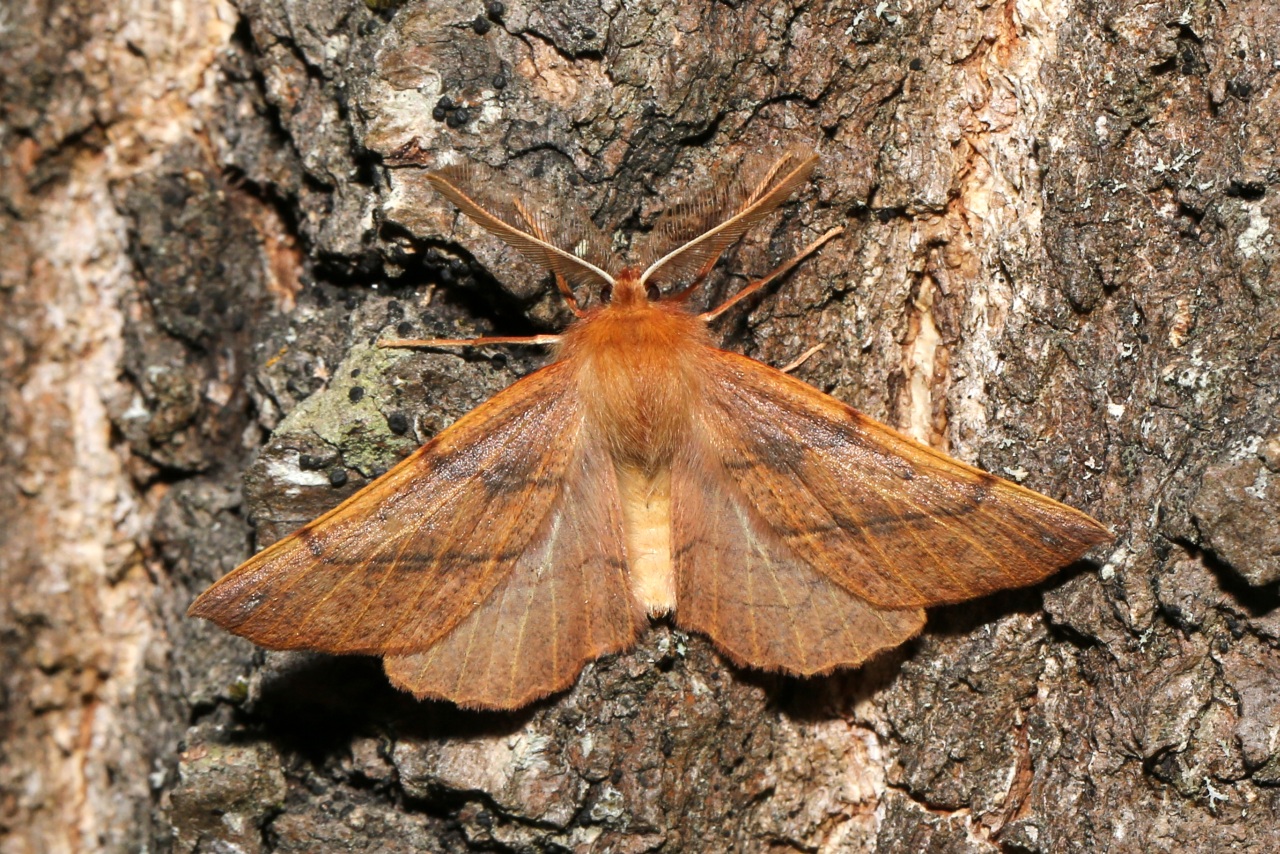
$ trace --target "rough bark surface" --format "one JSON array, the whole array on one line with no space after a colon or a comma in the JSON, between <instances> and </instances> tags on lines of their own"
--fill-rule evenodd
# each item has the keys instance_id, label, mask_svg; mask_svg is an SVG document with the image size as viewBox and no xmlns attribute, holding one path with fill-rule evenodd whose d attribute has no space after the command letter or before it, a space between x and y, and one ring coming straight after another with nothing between
<instances>
[{"instance_id":1,"label":"rough bark surface","mask_svg":"<svg viewBox=\"0 0 1280 854\"><path fill-rule=\"evenodd\" d=\"M1272 851L1280 831L1280 278L1277 266L1280 10L1269 0L1221 3L1084 0L654 3L303 0L33 0L0 10L0 732L0 851L1027 851ZM722 327L727 346L779 365L817 341L828 347L799 370L804 379L948 452L1087 510L1116 529L1117 542L1040 587L933 612L921 639L860 671L805 682L732 669L701 639L658 624L636 651L592 664L572 690L516 715L471 714L395 693L374 661L264 652L182 615L193 595L262 545L328 508L480 401L539 364L535 351L409 354L372 348L378 335L465 335L553 328L565 318L544 277L453 213L402 159L479 158L522 182L550 183L608 227L644 228L681 187L752 148L799 138L817 143L824 165L805 193L732 253L705 298L729 292L832 224L848 233Z\"/></svg>"}]
</instances>

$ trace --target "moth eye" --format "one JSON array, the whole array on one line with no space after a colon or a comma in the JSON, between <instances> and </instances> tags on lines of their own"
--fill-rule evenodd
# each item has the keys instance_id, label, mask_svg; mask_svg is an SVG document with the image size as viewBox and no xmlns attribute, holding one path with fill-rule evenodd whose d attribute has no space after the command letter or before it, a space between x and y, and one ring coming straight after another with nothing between
<instances>
[{"instance_id":1,"label":"moth eye","mask_svg":"<svg viewBox=\"0 0 1280 854\"><path fill-rule=\"evenodd\" d=\"M650 301L655 301L659 300L661 296L661 292L658 286L653 283L646 283L646 290L647 296Z\"/></svg>"},{"instance_id":2,"label":"moth eye","mask_svg":"<svg viewBox=\"0 0 1280 854\"><path fill-rule=\"evenodd\" d=\"M601 298L603 302L611 302L613 287L611 284L606 282L602 285L601 292Z\"/></svg>"}]
</instances>

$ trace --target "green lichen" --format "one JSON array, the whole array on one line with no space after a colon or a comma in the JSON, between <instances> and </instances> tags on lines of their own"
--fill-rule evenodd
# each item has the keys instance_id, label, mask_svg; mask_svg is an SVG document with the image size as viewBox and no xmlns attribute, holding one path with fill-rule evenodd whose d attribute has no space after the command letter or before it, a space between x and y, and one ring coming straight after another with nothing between
<instances>
[{"instance_id":1,"label":"green lichen","mask_svg":"<svg viewBox=\"0 0 1280 854\"><path fill-rule=\"evenodd\" d=\"M335 371L327 387L302 402L285 418L278 431L285 434L309 431L340 452L343 464L369 477L397 458L410 452L417 445L411 437L395 435L389 428L385 413L395 408L394 398L395 384L403 381L391 376L388 370L401 355L369 345L358 345L351 350Z\"/></svg>"}]
</instances>

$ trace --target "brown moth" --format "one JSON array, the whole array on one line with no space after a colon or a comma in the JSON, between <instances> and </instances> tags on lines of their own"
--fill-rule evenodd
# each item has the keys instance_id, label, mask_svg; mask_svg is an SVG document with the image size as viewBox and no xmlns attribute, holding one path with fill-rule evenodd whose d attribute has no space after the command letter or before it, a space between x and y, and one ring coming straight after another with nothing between
<instances>
[{"instance_id":1,"label":"brown moth","mask_svg":"<svg viewBox=\"0 0 1280 854\"><path fill-rule=\"evenodd\" d=\"M466 707L512 709L570 686L587 662L632 646L655 616L670 614L678 627L706 634L729 659L741 665L808 676L855 664L920 632L925 608L1035 583L1111 536L1090 516L920 445L785 373L714 346L708 323L841 231L835 228L781 267L709 312L693 313L685 300L725 250L806 182L818 159L810 150L796 146L743 164L734 180L670 209L640 242L635 264L617 264L601 231L573 209L526 203L474 166L452 166L429 175L430 184L474 221L550 271L577 319L561 334L525 338L381 342L388 346L438 346L509 342L552 345L555 359L465 416L383 476L330 512L254 556L201 595L188 611L267 648L381 655L391 682L421 698L444 698ZM600 304L583 310L573 288L595 288Z\"/></svg>"}]
</instances>

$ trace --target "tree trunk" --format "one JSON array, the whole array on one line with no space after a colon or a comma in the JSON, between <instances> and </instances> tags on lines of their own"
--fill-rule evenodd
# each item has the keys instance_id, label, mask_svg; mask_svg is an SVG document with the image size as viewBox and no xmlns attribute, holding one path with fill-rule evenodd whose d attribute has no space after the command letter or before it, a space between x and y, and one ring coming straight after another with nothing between
<instances>
[{"instance_id":1,"label":"tree trunk","mask_svg":"<svg viewBox=\"0 0 1280 854\"><path fill-rule=\"evenodd\" d=\"M0 584L2 851L1030 851L1272 851L1280 828L1280 286L1277 263L1280 11L1270 0L1225 4L1059 0L692 4L321 0L34 0L0 12L0 246ZM545 276L456 216L405 161L484 160L520 183L545 185L622 235L644 228L682 189L749 150L794 139L815 143L824 160L812 185L729 255L701 300L728 293L833 224L847 233L720 327L727 347L777 365L823 341L799 377L945 451L1088 511L1115 529L1117 542L1038 587L933 611L921 638L859 670L804 681L731 668L700 638L659 622L634 651L591 664L573 689L516 714L473 713L390 689L376 660L267 652L182 615L194 595L263 545L322 512L543 358L531 349L416 354L373 349L378 336L514 334L558 327L566 315Z\"/></svg>"}]
</instances>

